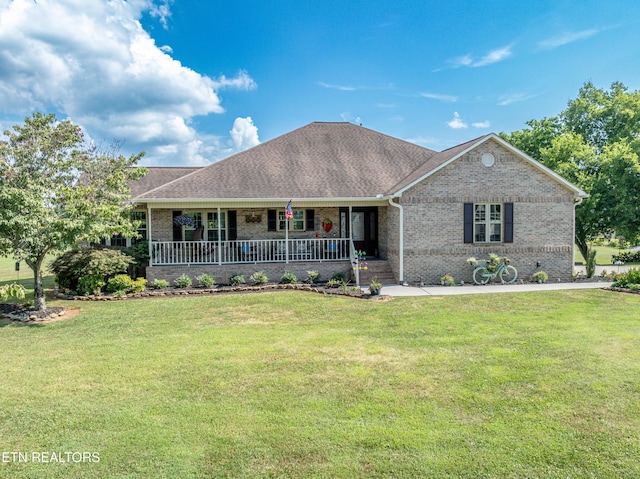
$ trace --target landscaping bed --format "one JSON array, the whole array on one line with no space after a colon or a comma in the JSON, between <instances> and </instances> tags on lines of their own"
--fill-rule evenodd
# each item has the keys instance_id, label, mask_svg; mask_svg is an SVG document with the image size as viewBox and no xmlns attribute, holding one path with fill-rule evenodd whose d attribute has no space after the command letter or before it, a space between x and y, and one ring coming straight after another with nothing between
<instances>
[{"instance_id":1,"label":"landscaping bed","mask_svg":"<svg viewBox=\"0 0 640 479\"><path fill-rule=\"evenodd\" d=\"M154 290L153 289L135 293L121 294L86 295L69 295L62 292L54 292L54 297L58 299L81 301L112 301L126 299L135 299L193 295L237 294L242 293L253 293L257 292L290 290L295 291L304 291L321 294L338 295L367 299L379 299L380 296L371 295L360 288L356 289L352 286L346 288L296 283L294 284L269 284L249 286L245 285L231 286L217 286L209 288L184 288L170 287Z\"/></svg>"}]
</instances>

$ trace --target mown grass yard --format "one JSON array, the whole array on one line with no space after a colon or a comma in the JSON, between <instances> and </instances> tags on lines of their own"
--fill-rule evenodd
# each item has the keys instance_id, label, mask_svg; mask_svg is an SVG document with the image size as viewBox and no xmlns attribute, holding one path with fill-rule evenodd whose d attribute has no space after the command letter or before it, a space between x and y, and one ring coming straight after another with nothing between
<instances>
[{"instance_id":1,"label":"mown grass yard","mask_svg":"<svg viewBox=\"0 0 640 479\"><path fill-rule=\"evenodd\" d=\"M0 462L0 478L214 478L299 477L570 478L640 477L640 296L592 290L398 299L386 303L292 292L93 303L82 303L79 315L43 326L0 326L0 452L97 452L100 462Z\"/></svg>"}]
</instances>

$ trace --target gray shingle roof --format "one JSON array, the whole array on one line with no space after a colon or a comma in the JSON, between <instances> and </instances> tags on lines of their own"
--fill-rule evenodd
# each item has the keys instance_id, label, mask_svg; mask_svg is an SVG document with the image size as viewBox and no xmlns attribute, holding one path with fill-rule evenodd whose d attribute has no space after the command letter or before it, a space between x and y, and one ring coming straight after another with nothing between
<instances>
[{"instance_id":1,"label":"gray shingle roof","mask_svg":"<svg viewBox=\"0 0 640 479\"><path fill-rule=\"evenodd\" d=\"M187 198L191 199L254 198L347 198L372 197L389 191L436 155L435 151L349 123L317 123L312 123L175 180L141 195L139 199L170 199Z\"/></svg>"},{"instance_id":2,"label":"gray shingle roof","mask_svg":"<svg viewBox=\"0 0 640 479\"><path fill-rule=\"evenodd\" d=\"M132 197L136 197L186 175L202 169L202 167L146 167L148 171L146 175L137 181L133 182L129 185Z\"/></svg>"}]
</instances>

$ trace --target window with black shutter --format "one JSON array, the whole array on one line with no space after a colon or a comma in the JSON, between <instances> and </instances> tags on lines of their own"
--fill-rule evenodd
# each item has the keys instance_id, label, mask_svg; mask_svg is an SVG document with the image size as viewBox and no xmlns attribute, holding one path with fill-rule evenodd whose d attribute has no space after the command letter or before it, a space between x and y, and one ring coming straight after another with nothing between
<instances>
[{"instance_id":1,"label":"window with black shutter","mask_svg":"<svg viewBox=\"0 0 640 479\"><path fill-rule=\"evenodd\" d=\"M464 243L508 243L513 242L513 203L464 203Z\"/></svg>"}]
</instances>

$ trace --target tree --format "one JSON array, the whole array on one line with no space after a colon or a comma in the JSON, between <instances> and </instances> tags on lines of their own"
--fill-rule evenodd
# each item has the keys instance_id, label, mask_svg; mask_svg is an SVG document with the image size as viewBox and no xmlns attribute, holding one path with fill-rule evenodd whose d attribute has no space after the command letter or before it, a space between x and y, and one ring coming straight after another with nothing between
<instances>
[{"instance_id":1,"label":"tree","mask_svg":"<svg viewBox=\"0 0 640 479\"><path fill-rule=\"evenodd\" d=\"M34 307L39 310L46 308L42 276L43 263L47 254L61 251L81 241L98 241L117 232L135 237L137 226L130 221L129 213L132 207L128 183L147 173L144 169L134 168L144 153L133 155L127 158L117 154L117 145L106 149L100 149L85 142L81 128L67 120L58 122L53 114L35 113L22 124L4 131L4 138L0 143L0 255L7 256L12 255L18 260L24 260L34 273Z\"/></svg>"},{"instance_id":2,"label":"tree","mask_svg":"<svg viewBox=\"0 0 640 479\"><path fill-rule=\"evenodd\" d=\"M580 90L577 98L568 102L568 107L556 117L529 121L526 129L509 134L501 133L502 137L578 186L591 195L576 207L575 241L583 257L588 260L591 241L599 235L616 233L630 240L637 240L640 234L640 92L629 92L621 82L613 83L609 91L596 88L588 81Z\"/></svg>"}]
</instances>

